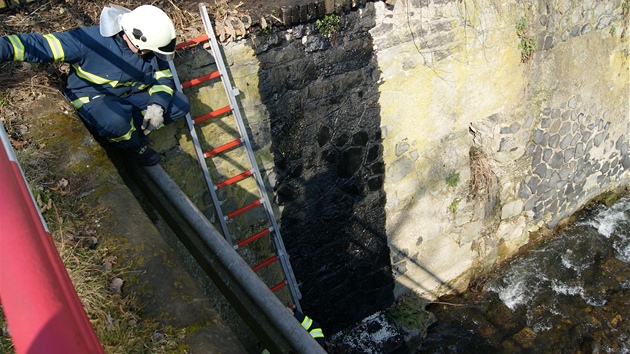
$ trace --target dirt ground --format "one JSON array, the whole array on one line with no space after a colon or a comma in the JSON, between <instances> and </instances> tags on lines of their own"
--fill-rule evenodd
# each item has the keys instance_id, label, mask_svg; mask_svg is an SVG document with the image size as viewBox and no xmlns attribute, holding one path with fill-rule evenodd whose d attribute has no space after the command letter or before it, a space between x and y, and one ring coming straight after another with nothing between
<instances>
[{"instance_id":1,"label":"dirt ground","mask_svg":"<svg viewBox=\"0 0 630 354\"><path fill-rule=\"evenodd\" d=\"M287 9L294 6L315 2L313 0L216 0L205 2L190 0L154 0L152 4L162 9L170 15L178 31L178 41L190 40L190 32L203 30L199 12L201 4L205 5L210 17L215 23L229 26L226 22L241 20L245 26L246 33L238 33L239 36L254 34L269 27L282 27L281 14L283 9ZM3 33L18 33L27 28L40 32L46 32L66 30L78 26L87 26L98 23L98 17L102 8L110 3L121 5L131 9L148 2L140 0L127 0L123 1L51 0L46 1L32 0L23 5L0 9L0 18L7 19L0 24ZM236 32L240 31L238 25L234 23ZM11 20L15 15L15 21Z\"/></svg>"}]
</instances>

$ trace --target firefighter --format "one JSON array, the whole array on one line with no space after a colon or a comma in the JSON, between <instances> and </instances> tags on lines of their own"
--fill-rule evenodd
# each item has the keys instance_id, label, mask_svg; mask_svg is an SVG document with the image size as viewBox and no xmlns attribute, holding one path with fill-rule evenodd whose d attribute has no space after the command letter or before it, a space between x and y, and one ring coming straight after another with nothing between
<instances>
[{"instance_id":1,"label":"firefighter","mask_svg":"<svg viewBox=\"0 0 630 354\"><path fill-rule=\"evenodd\" d=\"M155 6L143 5L131 10L115 4L102 9L99 25L78 28L64 32L42 35L37 33L8 35L0 38L0 61L53 62L67 62L70 67L64 94L74 107L90 132L104 138L118 148L123 149L130 158L139 164L149 166L159 163L160 158L156 151L148 147L146 135L166 124L172 123L186 115L190 108L189 100L174 88L172 75L168 65L174 54L176 41L175 27L168 15Z\"/></svg>"}]
</instances>

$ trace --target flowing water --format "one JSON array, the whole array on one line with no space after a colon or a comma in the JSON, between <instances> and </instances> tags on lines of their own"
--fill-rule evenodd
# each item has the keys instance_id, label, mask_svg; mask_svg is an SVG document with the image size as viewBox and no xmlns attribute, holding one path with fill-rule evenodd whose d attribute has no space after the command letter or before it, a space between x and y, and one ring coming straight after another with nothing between
<instances>
[{"instance_id":1,"label":"flowing water","mask_svg":"<svg viewBox=\"0 0 630 354\"><path fill-rule=\"evenodd\" d=\"M507 267L479 285L480 292L471 292L467 295L441 299L446 305L430 305L427 309L435 314L438 320L428 333L418 353L630 353L630 196L609 207L599 206L583 212L577 221L552 239L541 244L538 248L515 260Z\"/></svg>"}]
</instances>

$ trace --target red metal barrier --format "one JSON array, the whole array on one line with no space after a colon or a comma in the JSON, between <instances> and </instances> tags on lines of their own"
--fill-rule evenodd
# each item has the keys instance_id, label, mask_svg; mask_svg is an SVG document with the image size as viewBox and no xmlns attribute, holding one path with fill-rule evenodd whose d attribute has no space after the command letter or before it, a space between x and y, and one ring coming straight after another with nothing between
<instances>
[{"instance_id":1,"label":"red metal barrier","mask_svg":"<svg viewBox=\"0 0 630 354\"><path fill-rule=\"evenodd\" d=\"M49 233L28 187L2 124L0 126L0 300L16 353L103 353L103 350L90 323Z\"/></svg>"}]
</instances>

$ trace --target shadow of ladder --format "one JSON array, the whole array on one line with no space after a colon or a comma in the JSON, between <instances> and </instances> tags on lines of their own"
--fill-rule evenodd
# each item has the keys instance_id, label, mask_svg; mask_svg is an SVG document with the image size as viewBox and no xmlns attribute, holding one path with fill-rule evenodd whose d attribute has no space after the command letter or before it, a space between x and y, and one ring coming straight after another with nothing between
<instances>
[{"instance_id":1,"label":"shadow of ladder","mask_svg":"<svg viewBox=\"0 0 630 354\"><path fill-rule=\"evenodd\" d=\"M289 290L293 303L292 307L302 311L299 302L301 295L291 267L274 213L266 191L265 187L239 108L238 102L239 90L233 86L228 75L227 68L205 5L199 4L201 14L206 34L188 41L180 43L176 46L177 50L203 43L208 42L218 70L182 83L179 79L173 61L168 61L177 90L181 92L185 89L201 83L220 78L228 100L228 105L195 118L191 117L190 113L186 115L186 120L199 164L221 226L222 232L228 242L237 250L268 235L273 241L275 252L273 256L251 267L254 273L272 264L279 262L284 278L280 283L270 286L270 290L275 293L286 286ZM209 150L203 151L196 129L197 125L210 119L230 113L233 115L240 137ZM218 183L212 181L206 159L236 148L244 149L248 158L251 168ZM260 198L235 210L224 212L217 196L217 190L228 187L247 178L254 178ZM228 222L237 216L259 207L263 207L269 222L269 226L237 242L233 241L228 228Z\"/></svg>"}]
</instances>

